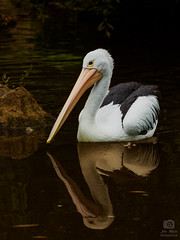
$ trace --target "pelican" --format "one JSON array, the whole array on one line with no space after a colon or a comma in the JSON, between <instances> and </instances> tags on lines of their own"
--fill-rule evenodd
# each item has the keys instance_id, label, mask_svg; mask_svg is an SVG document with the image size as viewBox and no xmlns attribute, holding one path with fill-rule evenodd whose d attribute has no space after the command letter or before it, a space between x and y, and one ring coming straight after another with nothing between
<instances>
[{"instance_id":1,"label":"pelican","mask_svg":"<svg viewBox=\"0 0 180 240\"><path fill-rule=\"evenodd\" d=\"M158 100L159 92L157 86L151 85L142 85L136 82L121 83L109 89L111 78L113 73L114 63L113 59L107 50L103 49L97 49L90 52L84 57L82 70L69 96L56 121L46 142L49 143L57 133L82 95L88 88L93 87L82 111L79 116L79 123L77 136L78 142L108 142L135 141L152 137L156 129L158 121L158 114L160 109Z\"/></svg>"}]
</instances>

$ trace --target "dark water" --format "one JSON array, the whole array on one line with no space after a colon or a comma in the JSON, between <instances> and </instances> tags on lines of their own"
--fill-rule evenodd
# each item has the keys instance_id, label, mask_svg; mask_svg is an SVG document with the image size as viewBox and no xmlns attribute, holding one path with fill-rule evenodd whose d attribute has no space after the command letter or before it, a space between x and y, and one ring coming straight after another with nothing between
<instances>
[{"instance_id":1,"label":"dark water","mask_svg":"<svg viewBox=\"0 0 180 240\"><path fill-rule=\"evenodd\" d=\"M86 94L72 113L53 143L47 146L45 141L50 129L28 135L16 136L2 135L0 141L0 239L27 239L137 239L180 239L180 153L179 118L180 114L178 82L180 78L180 60L177 49L167 50L168 55L164 54L162 45L153 45L153 41L140 47L132 43L130 48L122 42L112 41L108 42L98 35L94 26L89 25L69 16L67 21L63 13L58 22L51 18L43 23L40 19L28 15L21 9L17 9L8 1L3 0L1 4L1 11L13 17L16 21L15 27L0 31L0 75L6 74L10 77L9 84L16 86L22 73L32 67L32 71L27 79L25 87L33 94L42 107L56 117L81 69L81 62L85 53L92 49L99 47L106 47L111 50L115 61L115 69L112 85L133 80L145 83L158 84L162 93L160 121L156 135L151 141L144 143L136 143L129 147L119 143L109 144L77 144L76 140L77 118L87 96Z\"/></svg>"}]
</instances>

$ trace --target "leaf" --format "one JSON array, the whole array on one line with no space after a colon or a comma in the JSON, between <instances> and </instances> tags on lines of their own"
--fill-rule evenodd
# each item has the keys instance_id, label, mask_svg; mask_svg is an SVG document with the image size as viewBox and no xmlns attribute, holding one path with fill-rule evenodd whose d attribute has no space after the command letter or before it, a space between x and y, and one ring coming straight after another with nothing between
<instances>
[{"instance_id":1,"label":"leaf","mask_svg":"<svg viewBox=\"0 0 180 240\"><path fill-rule=\"evenodd\" d=\"M107 38L110 38L111 34L108 30L106 30L106 34Z\"/></svg>"},{"instance_id":2,"label":"leaf","mask_svg":"<svg viewBox=\"0 0 180 240\"><path fill-rule=\"evenodd\" d=\"M114 27L109 23L107 23L107 25L110 29L114 30Z\"/></svg>"},{"instance_id":3,"label":"leaf","mask_svg":"<svg viewBox=\"0 0 180 240\"><path fill-rule=\"evenodd\" d=\"M102 21L98 27L98 31L101 31L105 29L105 22L103 20L103 23Z\"/></svg>"}]
</instances>

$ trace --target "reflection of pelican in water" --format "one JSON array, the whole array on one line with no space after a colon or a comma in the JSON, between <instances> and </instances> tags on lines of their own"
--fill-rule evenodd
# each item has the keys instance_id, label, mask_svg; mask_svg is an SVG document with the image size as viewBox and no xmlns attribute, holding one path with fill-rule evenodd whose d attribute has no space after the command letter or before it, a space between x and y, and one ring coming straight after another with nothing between
<instances>
[{"instance_id":1,"label":"reflection of pelican in water","mask_svg":"<svg viewBox=\"0 0 180 240\"><path fill-rule=\"evenodd\" d=\"M57 174L60 178L65 184L72 199L77 208L78 212L83 216L83 221L86 226L90 228L97 229L104 229L108 227L113 221L114 217L113 213L113 209L109 195L108 188L104 182L100 174L107 174L105 175L113 174L113 171L117 170L121 171L124 167L131 171L137 175L142 176L146 176L153 170L158 166L159 161L156 149L156 145L150 143L138 144L129 148L125 146L121 143L78 143L78 152L80 164L82 171L84 177L89 187L92 196L95 202L88 200L81 191L78 185L69 177L56 159L52 155L48 153L48 155L50 158Z\"/></svg>"},{"instance_id":2,"label":"reflection of pelican in water","mask_svg":"<svg viewBox=\"0 0 180 240\"><path fill-rule=\"evenodd\" d=\"M101 172L112 172L116 170L120 170L124 167L139 176L143 176L144 177L149 175L149 173L157 167L159 162L156 145L149 143L140 143L132 145L129 147L124 146L122 143L78 143L78 149L80 164L83 158L90 159L96 163L94 163L97 169Z\"/></svg>"},{"instance_id":3,"label":"reflection of pelican in water","mask_svg":"<svg viewBox=\"0 0 180 240\"><path fill-rule=\"evenodd\" d=\"M112 222L114 218L113 213L112 205L109 197L107 185L105 185L102 179L98 173L94 164L89 163L89 170L84 169L85 173L84 172L85 179L86 179L91 191L91 193L96 203L93 202L87 199L81 191L78 185L69 177L56 159L52 155L48 153L55 170L60 179L64 182L67 189L72 198L73 201L76 206L79 213L83 216L83 220L85 225L90 228L97 229L104 229L108 227Z\"/></svg>"}]
</instances>

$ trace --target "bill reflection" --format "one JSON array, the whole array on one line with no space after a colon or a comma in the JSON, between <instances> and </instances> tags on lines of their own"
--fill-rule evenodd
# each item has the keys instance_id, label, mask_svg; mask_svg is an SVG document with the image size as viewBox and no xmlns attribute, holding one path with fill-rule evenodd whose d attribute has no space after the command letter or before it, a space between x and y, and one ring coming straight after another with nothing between
<instances>
[{"instance_id":1,"label":"bill reflection","mask_svg":"<svg viewBox=\"0 0 180 240\"><path fill-rule=\"evenodd\" d=\"M82 216L84 224L89 228L96 229L104 229L110 226L114 219L113 208L107 185L104 182L103 175L110 177L114 175L119 178L119 182L124 180L124 174L126 179L139 176L143 178L148 176L154 169L156 169L159 163L159 157L157 151L156 144L150 143L138 143L127 146L122 143L77 143L79 160L83 176L89 188L94 201L88 199L77 184L66 172L57 160L49 153L47 153L59 178L63 181L78 211Z\"/></svg>"}]
</instances>

